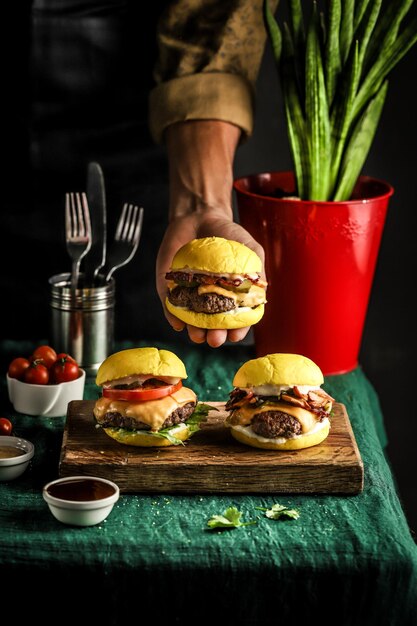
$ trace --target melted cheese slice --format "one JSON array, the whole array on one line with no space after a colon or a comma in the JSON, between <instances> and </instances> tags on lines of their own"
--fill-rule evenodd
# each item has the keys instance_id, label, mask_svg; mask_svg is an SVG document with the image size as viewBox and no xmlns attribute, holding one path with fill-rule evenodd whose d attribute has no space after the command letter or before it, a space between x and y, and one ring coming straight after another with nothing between
<instances>
[{"instance_id":1,"label":"melted cheese slice","mask_svg":"<svg viewBox=\"0 0 417 626\"><path fill-rule=\"evenodd\" d=\"M109 398L101 397L96 403L94 409L94 415L99 423L103 421L104 415L108 412L116 412L126 417L132 417L150 426L150 429L155 432L161 428L166 419L170 416L172 412L190 402L196 403L197 399L196 394L190 389L186 387L182 387L170 396L154 400L133 403L121 400L113 400Z\"/></svg>"},{"instance_id":2,"label":"melted cheese slice","mask_svg":"<svg viewBox=\"0 0 417 626\"><path fill-rule=\"evenodd\" d=\"M236 292L225 289L216 285L200 285L198 288L198 296L207 293L213 293L233 299L236 306L240 306L253 307L266 302L266 296L265 289L256 285L252 285L250 289L247 293L243 292Z\"/></svg>"},{"instance_id":3,"label":"melted cheese slice","mask_svg":"<svg viewBox=\"0 0 417 626\"><path fill-rule=\"evenodd\" d=\"M228 420L231 425L239 425L246 426L250 424L255 414L259 414L265 412L273 410L278 410L288 414L294 417L300 422L303 435L313 429L319 420L314 413L305 410L300 407L292 406L288 404L280 403L269 404L265 403L262 407L255 408L249 404L240 407L233 412Z\"/></svg>"}]
</instances>

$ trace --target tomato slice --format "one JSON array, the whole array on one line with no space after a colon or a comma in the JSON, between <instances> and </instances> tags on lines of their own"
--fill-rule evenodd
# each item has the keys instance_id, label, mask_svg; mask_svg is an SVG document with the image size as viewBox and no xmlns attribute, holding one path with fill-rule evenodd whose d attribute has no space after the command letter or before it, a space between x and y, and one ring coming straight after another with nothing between
<instances>
[{"instance_id":1,"label":"tomato slice","mask_svg":"<svg viewBox=\"0 0 417 626\"><path fill-rule=\"evenodd\" d=\"M103 387L103 397L109 398L115 400L123 400L133 402L137 402L153 400L171 395L182 387L182 380L173 385L169 385L153 388L122 389L120 389Z\"/></svg>"}]
</instances>

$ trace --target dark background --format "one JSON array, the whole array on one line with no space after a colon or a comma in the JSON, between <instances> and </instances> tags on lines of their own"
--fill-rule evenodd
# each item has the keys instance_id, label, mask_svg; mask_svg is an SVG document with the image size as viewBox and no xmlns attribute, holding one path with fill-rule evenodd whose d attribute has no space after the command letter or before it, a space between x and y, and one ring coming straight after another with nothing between
<instances>
[{"instance_id":1,"label":"dark background","mask_svg":"<svg viewBox=\"0 0 417 626\"><path fill-rule=\"evenodd\" d=\"M149 8L144 29L140 3L111 0L86 4L77 0L62 0L58 3L39 0L8 7L8 28L20 35L12 40L4 57L2 124L3 180L0 231L3 240L0 249L3 337L48 340L49 330L48 277L71 269L64 241L64 192L84 189L88 161L97 160L103 167L107 189L109 233L113 232L123 201L145 206L144 226L139 249L133 261L117 273L116 338L187 341L186 335L174 333L166 323L153 285L154 261L166 223L168 193L166 160L163 149L153 144L146 126L146 109L154 53L152 11L159 12L158 2ZM416 100L417 46L394 68L379 128L363 173L389 181L396 191L390 202L364 334L359 362L380 396L389 442L387 451L414 538L417 532L417 429L415 393L415 321L417 176L416 169L417 105ZM255 131L253 137L239 148L235 166L235 175L291 168L279 86L270 49L267 45L258 83ZM119 19L123 19L123 32L121 37Z\"/></svg>"},{"instance_id":2,"label":"dark background","mask_svg":"<svg viewBox=\"0 0 417 626\"><path fill-rule=\"evenodd\" d=\"M377 391L385 419L388 441L387 453L397 481L404 508L415 539L417 540L417 406L413 398L417 386L416 351L416 265L417 163L417 99L415 85L417 73L417 45L400 62L391 74L388 93L378 130L362 173L388 181L395 190L390 202L367 315L359 363ZM236 176L266 171L291 169L291 164L280 91L271 50L267 45L258 81L256 124L254 135L248 143L239 149L236 164Z\"/></svg>"}]
</instances>

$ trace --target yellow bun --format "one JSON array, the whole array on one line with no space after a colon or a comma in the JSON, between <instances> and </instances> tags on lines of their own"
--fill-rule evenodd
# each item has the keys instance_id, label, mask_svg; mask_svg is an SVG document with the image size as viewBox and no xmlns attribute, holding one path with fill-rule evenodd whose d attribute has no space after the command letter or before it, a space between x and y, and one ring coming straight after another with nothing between
<instances>
[{"instance_id":1,"label":"yellow bun","mask_svg":"<svg viewBox=\"0 0 417 626\"><path fill-rule=\"evenodd\" d=\"M275 353L247 361L239 369L234 376L233 383L234 387L255 387L267 384L296 386L299 385L320 386L324 381L323 373L319 367L310 359L304 356L298 354L284 353Z\"/></svg>"},{"instance_id":2,"label":"yellow bun","mask_svg":"<svg viewBox=\"0 0 417 626\"><path fill-rule=\"evenodd\" d=\"M104 432L110 437L119 443L139 447L164 447L176 445L169 440L151 433L141 433L120 428L103 428ZM172 429L171 433L177 439L181 441L187 440L190 436L190 431L186 424L181 424L177 427Z\"/></svg>"},{"instance_id":3,"label":"yellow bun","mask_svg":"<svg viewBox=\"0 0 417 626\"><path fill-rule=\"evenodd\" d=\"M207 314L203 313L199 313L180 307L174 305L166 298L166 307L173 315L187 324L200 328L209 329L225 329L242 328L256 324L261 319L264 314L264 304L261 304L254 308L242 307L241 311L237 307L236 312Z\"/></svg>"},{"instance_id":4,"label":"yellow bun","mask_svg":"<svg viewBox=\"0 0 417 626\"><path fill-rule=\"evenodd\" d=\"M172 377L187 378L186 370L183 362L173 352L166 350L162 350L152 347L145 347L122 350L111 355L104 360L97 371L96 380L96 385L101 385L107 382L132 375L143 374L150 374L156 376L168 376Z\"/></svg>"},{"instance_id":5,"label":"yellow bun","mask_svg":"<svg viewBox=\"0 0 417 626\"><path fill-rule=\"evenodd\" d=\"M322 428L312 434L306 433L293 438L289 438L281 443L271 440L257 438L254 432L245 428L245 431L230 425L230 431L233 437L239 442L252 447L271 450L298 450L314 446L319 444L329 436L330 424L328 417L324 419Z\"/></svg>"},{"instance_id":6,"label":"yellow bun","mask_svg":"<svg viewBox=\"0 0 417 626\"><path fill-rule=\"evenodd\" d=\"M171 269L176 270L188 268L213 273L260 273L262 270L262 262L259 256L250 248L239 242L218 237L206 237L192 240L179 249L175 255L172 262Z\"/></svg>"}]
</instances>

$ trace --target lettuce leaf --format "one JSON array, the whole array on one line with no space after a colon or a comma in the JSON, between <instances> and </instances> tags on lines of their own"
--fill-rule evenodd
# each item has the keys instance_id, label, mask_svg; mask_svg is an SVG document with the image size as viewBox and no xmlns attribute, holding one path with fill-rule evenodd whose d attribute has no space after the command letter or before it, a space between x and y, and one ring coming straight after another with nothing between
<instances>
[{"instance_id":1,"label":"lettuce leaf","mask_svg":"<svg viewBox=\"0 0 417 626\"><path fill-rule=\"evenodd\" d=\"M190 436L199 430L201 422L206 419L210 410L219 410L205 403L198 402L191 416L184 423L188 428L190 432ZM129 432L141 434L147 436L158 437L166 439L174 445L185 445L185 442L175 436L175 430L179 428L182 424L178 424L162 429L157 432L151 432L148 430L131 429ZM123 430L127 432L129 429L119 429L115 428L114 430Z\"/></svg>"},{"instance_id":2,"label":"lettuce leaf","mask_svg":"<svg viewBox=\"0 0 417 626\"><path fill-rule=\"evenodd\" d=\"M194 411L186 422L191 434L199 430L201 422L207 418L209 411L214 410L218 411L218 409L207 404L202 402L198 402Z\"/></svg>"}]
</instances>

